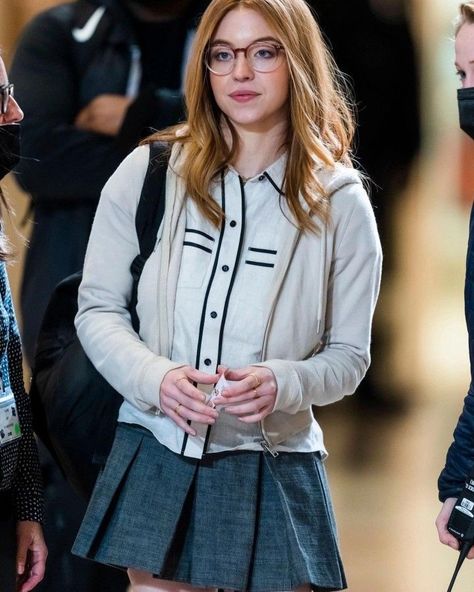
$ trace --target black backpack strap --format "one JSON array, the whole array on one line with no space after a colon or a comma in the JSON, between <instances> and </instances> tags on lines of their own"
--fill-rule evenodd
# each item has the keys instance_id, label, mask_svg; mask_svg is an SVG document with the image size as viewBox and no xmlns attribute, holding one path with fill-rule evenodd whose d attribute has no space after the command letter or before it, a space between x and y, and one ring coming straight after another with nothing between
<instances>
[{"instance_id":1,"label":"black backpack strap","mask_svg":"<svg viewBox=\"0 0 474 592\"><path fill-rule=\"evenodd\" d=\"M139 282L145 263L152 253L156 243L158 230L164 215L165 205L166 175L169 158L169 146L162 143L157 143L150 144L150 154L149 163L135 217L135 225L140 248L140 252L132 262L130 269L133 279L132 291L130 305L130 310L133 328L138 334L140 326L139 319L136 311L138 287Z\"/></svg>"}]
</instances>

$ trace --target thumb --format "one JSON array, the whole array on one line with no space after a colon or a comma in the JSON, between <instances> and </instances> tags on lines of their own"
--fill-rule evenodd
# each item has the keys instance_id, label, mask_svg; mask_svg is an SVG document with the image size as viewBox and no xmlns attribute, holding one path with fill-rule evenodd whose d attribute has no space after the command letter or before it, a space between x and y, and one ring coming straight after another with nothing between
<instances>
[{"instance_id":1,"label":"thumb","mask_svg":"<svg viewBox=\"0 0 474 592\"><path fill-rule=\"evenodd\" d=\"M23 575L27 558L28 546L28 541L26 537L22 536L23 537L19 537L17 544L16 563L16 571L19 576Z\"/></svg>"}]
</instances>

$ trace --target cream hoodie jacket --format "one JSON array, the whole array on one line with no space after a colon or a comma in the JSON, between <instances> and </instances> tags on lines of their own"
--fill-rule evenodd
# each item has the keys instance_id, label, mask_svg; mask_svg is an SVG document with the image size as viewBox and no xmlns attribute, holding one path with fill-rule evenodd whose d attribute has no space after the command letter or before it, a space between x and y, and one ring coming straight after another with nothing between
<instances>
[{"instance_id":1,"label":"cream hoodie jacket","mask_svg":"<svg viewBox=\"0 0 474 592\"><path fill-rule=\"evenodd\" d=\"M331 196L331 220L319 235L299 231L296 226L278 265L262 348L262 365L271 369L276 377L278 392L273 412L261 422L263 445L270 450L316 421L310 407L332 403L354 392L367 371L370 361L369 349L372 318L379 290L382 255L372 207L356 171L339 165L332 170L320 170L320 178ZM149 149L145 146L138 148L126 158L104 187L94 222L85 260L76 325L79 338L87 354L100 373L134 407L167 423L169 430L178 428L159 411L159 387L167 371L182 365L171 361L169 355L173 338L173 311L185 225L183 180L174 172L179 169L180 146L175 144L167 174L165 216L158 233L157 246L145 266L139 285L137 311L140 321L140 336L134 332L127 307L130 298L132 282L129 266L139 250L135 227L135 214L148 164Z\"/></svg>"}]
</instances>

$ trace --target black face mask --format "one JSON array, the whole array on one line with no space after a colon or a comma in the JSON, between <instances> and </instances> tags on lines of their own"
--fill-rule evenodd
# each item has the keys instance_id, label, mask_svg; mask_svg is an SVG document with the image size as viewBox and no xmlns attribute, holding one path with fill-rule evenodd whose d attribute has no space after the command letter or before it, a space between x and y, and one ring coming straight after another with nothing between
<instances>
[{"instance_id":1,"label":"black face mask","mask_svg":"<svg viewBox=\"0 0 474 592\"><path fill-rule=\"evenodd\" d=\"M0 180L16 166L20 158L20 124L8 124L6 125L0 125Z\"/></svg>"},{"instance_id":2,"label":"black face mask","mask_svg":"<svg viewBox=\"0 0 474 592\"><path fill-rule=\"evenodd\" d=\"M465 88L461 89L458 89L458 102L460 125L461 129L473 139L474 139L474 88Z\"/></svg>"}]
</instances>

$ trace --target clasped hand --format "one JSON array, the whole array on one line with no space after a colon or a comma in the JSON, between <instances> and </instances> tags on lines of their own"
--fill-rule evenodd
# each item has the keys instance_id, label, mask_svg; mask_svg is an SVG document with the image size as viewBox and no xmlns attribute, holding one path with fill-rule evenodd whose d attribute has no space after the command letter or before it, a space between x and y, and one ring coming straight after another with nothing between
<instances>
[{"instance_id":1,"label":"clasped hand","mask_svg":"<svg viewBox=\"0 0 474 592\"><path fill-rule=\"evenodd\" d=\"M188 424L188 420L210 425L214 424L220 414L213 406L218 406L230 415L235 415L241 421L245 423L256 423L271 413L274 407L277 393L277 386L275 377L272 371L267 368L251 366L234 370L219 366L217 374L210 375L195 369L190 366L185 366L168 372L163 380L160 391L160 407L163 412L187 433L194 436L197 432ZM198 388L192 383L200 384L215 385L222 374L233 384L226 388L219 396L214 398L211 405L209 396Z\"/></svg>"}]
</instances>

